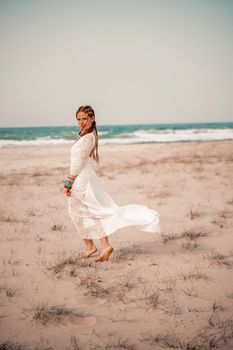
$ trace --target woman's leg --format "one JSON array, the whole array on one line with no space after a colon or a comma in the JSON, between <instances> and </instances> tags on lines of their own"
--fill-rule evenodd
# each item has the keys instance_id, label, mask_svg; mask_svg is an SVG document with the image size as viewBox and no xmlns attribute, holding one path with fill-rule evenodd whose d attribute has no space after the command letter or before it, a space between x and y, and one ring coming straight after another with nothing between
<instances>
[{"instance_id":1,"label":"woman's leg","mask_svg":"<svg viewBox=\"0 0 233 350\"><path fill-rule=\"evenodd\" d=\"M108 260L108 259L111 254L113 250L113 249L110 245L108 239L108 237L106 236L100 239L102 245L104 249L102 253L96 260L96 262L99 262Z\"/></svg>"},{"instance_id":2,"label":"woman's leg","mask_svg":"<svg viewBox=\"0 0 233 350\"><path fill-rule=\"evenodd\" d=\"M94 254L97 250L96 246L94 244L92 239L83 239L84 243L86 244L87 250L85 254L85 257L88 257Z\"/></svg>"}]
</instances>

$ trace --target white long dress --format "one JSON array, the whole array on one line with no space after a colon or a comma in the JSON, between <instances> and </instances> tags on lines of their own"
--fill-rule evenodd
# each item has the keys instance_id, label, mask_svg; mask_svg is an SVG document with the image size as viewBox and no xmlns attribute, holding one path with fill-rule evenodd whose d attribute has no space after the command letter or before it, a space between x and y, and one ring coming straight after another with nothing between
<instances>
[{"instance_id":1,"label":"white long dress","mask_svg":"<svg viewBox=\"0 0 233 350\"><path fill-rule=\"evenodd\" d=\"M72 187L71 195L68 199L68 204L69 214L73 221L77 230L83 239L98 239L111 234L117 230L129 226L133 226L143 231L154 232L160 232L159 223L159 215L156 211L151 209L144 205L131 204L123 206L118 206L113 200L105 191L100 183L92 164L92 160L89 156L95 145L95 135L91 132L81 137L71 148L71 153L70 174L77 175Z\"/></svg>"}]
</instances>

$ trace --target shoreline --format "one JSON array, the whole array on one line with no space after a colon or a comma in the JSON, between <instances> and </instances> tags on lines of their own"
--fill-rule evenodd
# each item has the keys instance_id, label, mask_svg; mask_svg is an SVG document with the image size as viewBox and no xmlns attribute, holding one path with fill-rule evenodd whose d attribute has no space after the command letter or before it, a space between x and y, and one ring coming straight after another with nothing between
<instances>
[{"instance_id":1,"label":"shoreline","mask_svg":"<svg viewBox=\"0 0 233 350\"><path fill-rule=\"evenodd\" d=\"M229 138L227 139L223 139L217 140L219 139L213 140L190 140L166 141L161 141L155 142L153 141L149 142L145 142L123 143L122 144L118 143L106 143L100 144L100 147L119 146L126 146L143 145L147 145L168 144L180 144L178 143L185 144L209 143L222 142L233 142L233 139ZM70 141L69 142L69 143L48 144L34 145L12 145L0 146L0 150L2 149L6 149L10 148L15 149L21 148L19 149L38 148L47 148L45 147L51 148L49 147L53 148L60 147L58 148L65 147L70 147L74 141L74 140Z\"/></svg>"}]
</instances>

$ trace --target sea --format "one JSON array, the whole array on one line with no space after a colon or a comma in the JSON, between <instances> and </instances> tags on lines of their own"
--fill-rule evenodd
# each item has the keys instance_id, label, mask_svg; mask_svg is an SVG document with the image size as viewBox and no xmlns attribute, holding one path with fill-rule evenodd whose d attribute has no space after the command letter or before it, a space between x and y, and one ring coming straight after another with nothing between
<instances>
[{"instance_id":1,"label":"sea","mask_svg":"<svg viewBox=\"0 0 233 350\"><path fill-rule=\"evenodd\" d=\"M110 144L131 144L154 143L185 142L196 141L231 140L233 139L233 122L222 122L218 123L194 123L156 124L102 125L97 127L99 138L99 144L105 145ZM78 135L79 129L77 126L47 126L43 127L28 127L6 128L0 128L0 147L41 146L71 145Z\"/></svg>"}]
</instances>

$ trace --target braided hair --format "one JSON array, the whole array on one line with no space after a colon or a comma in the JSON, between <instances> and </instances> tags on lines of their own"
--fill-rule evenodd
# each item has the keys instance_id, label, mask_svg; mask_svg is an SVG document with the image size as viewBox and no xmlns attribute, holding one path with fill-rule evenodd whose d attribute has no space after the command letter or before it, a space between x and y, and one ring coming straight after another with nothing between
<instances>
[{"instance_id":1,"label":"braided hair","mask_svg":"<svg viewBox=\"0 0 233 350\"><path fill-rule=\"evenodd\" d=\"M95 147L92 151L91 153L91 157L98 163L99 162L98 147L98 133L95 120L93 120L92 123L91 127L87 130L86 130L84 134L81 134L81 130L79 133L80 136L84 136L86 134L91 133L94 129L97 135L97 141ZM95 115L94 111L91 106L87 105L85 105L79 107L76 113L76 119L79 112L83 112L89 117L94 117L95 119Z\"/></svg>"}]
</instances>

